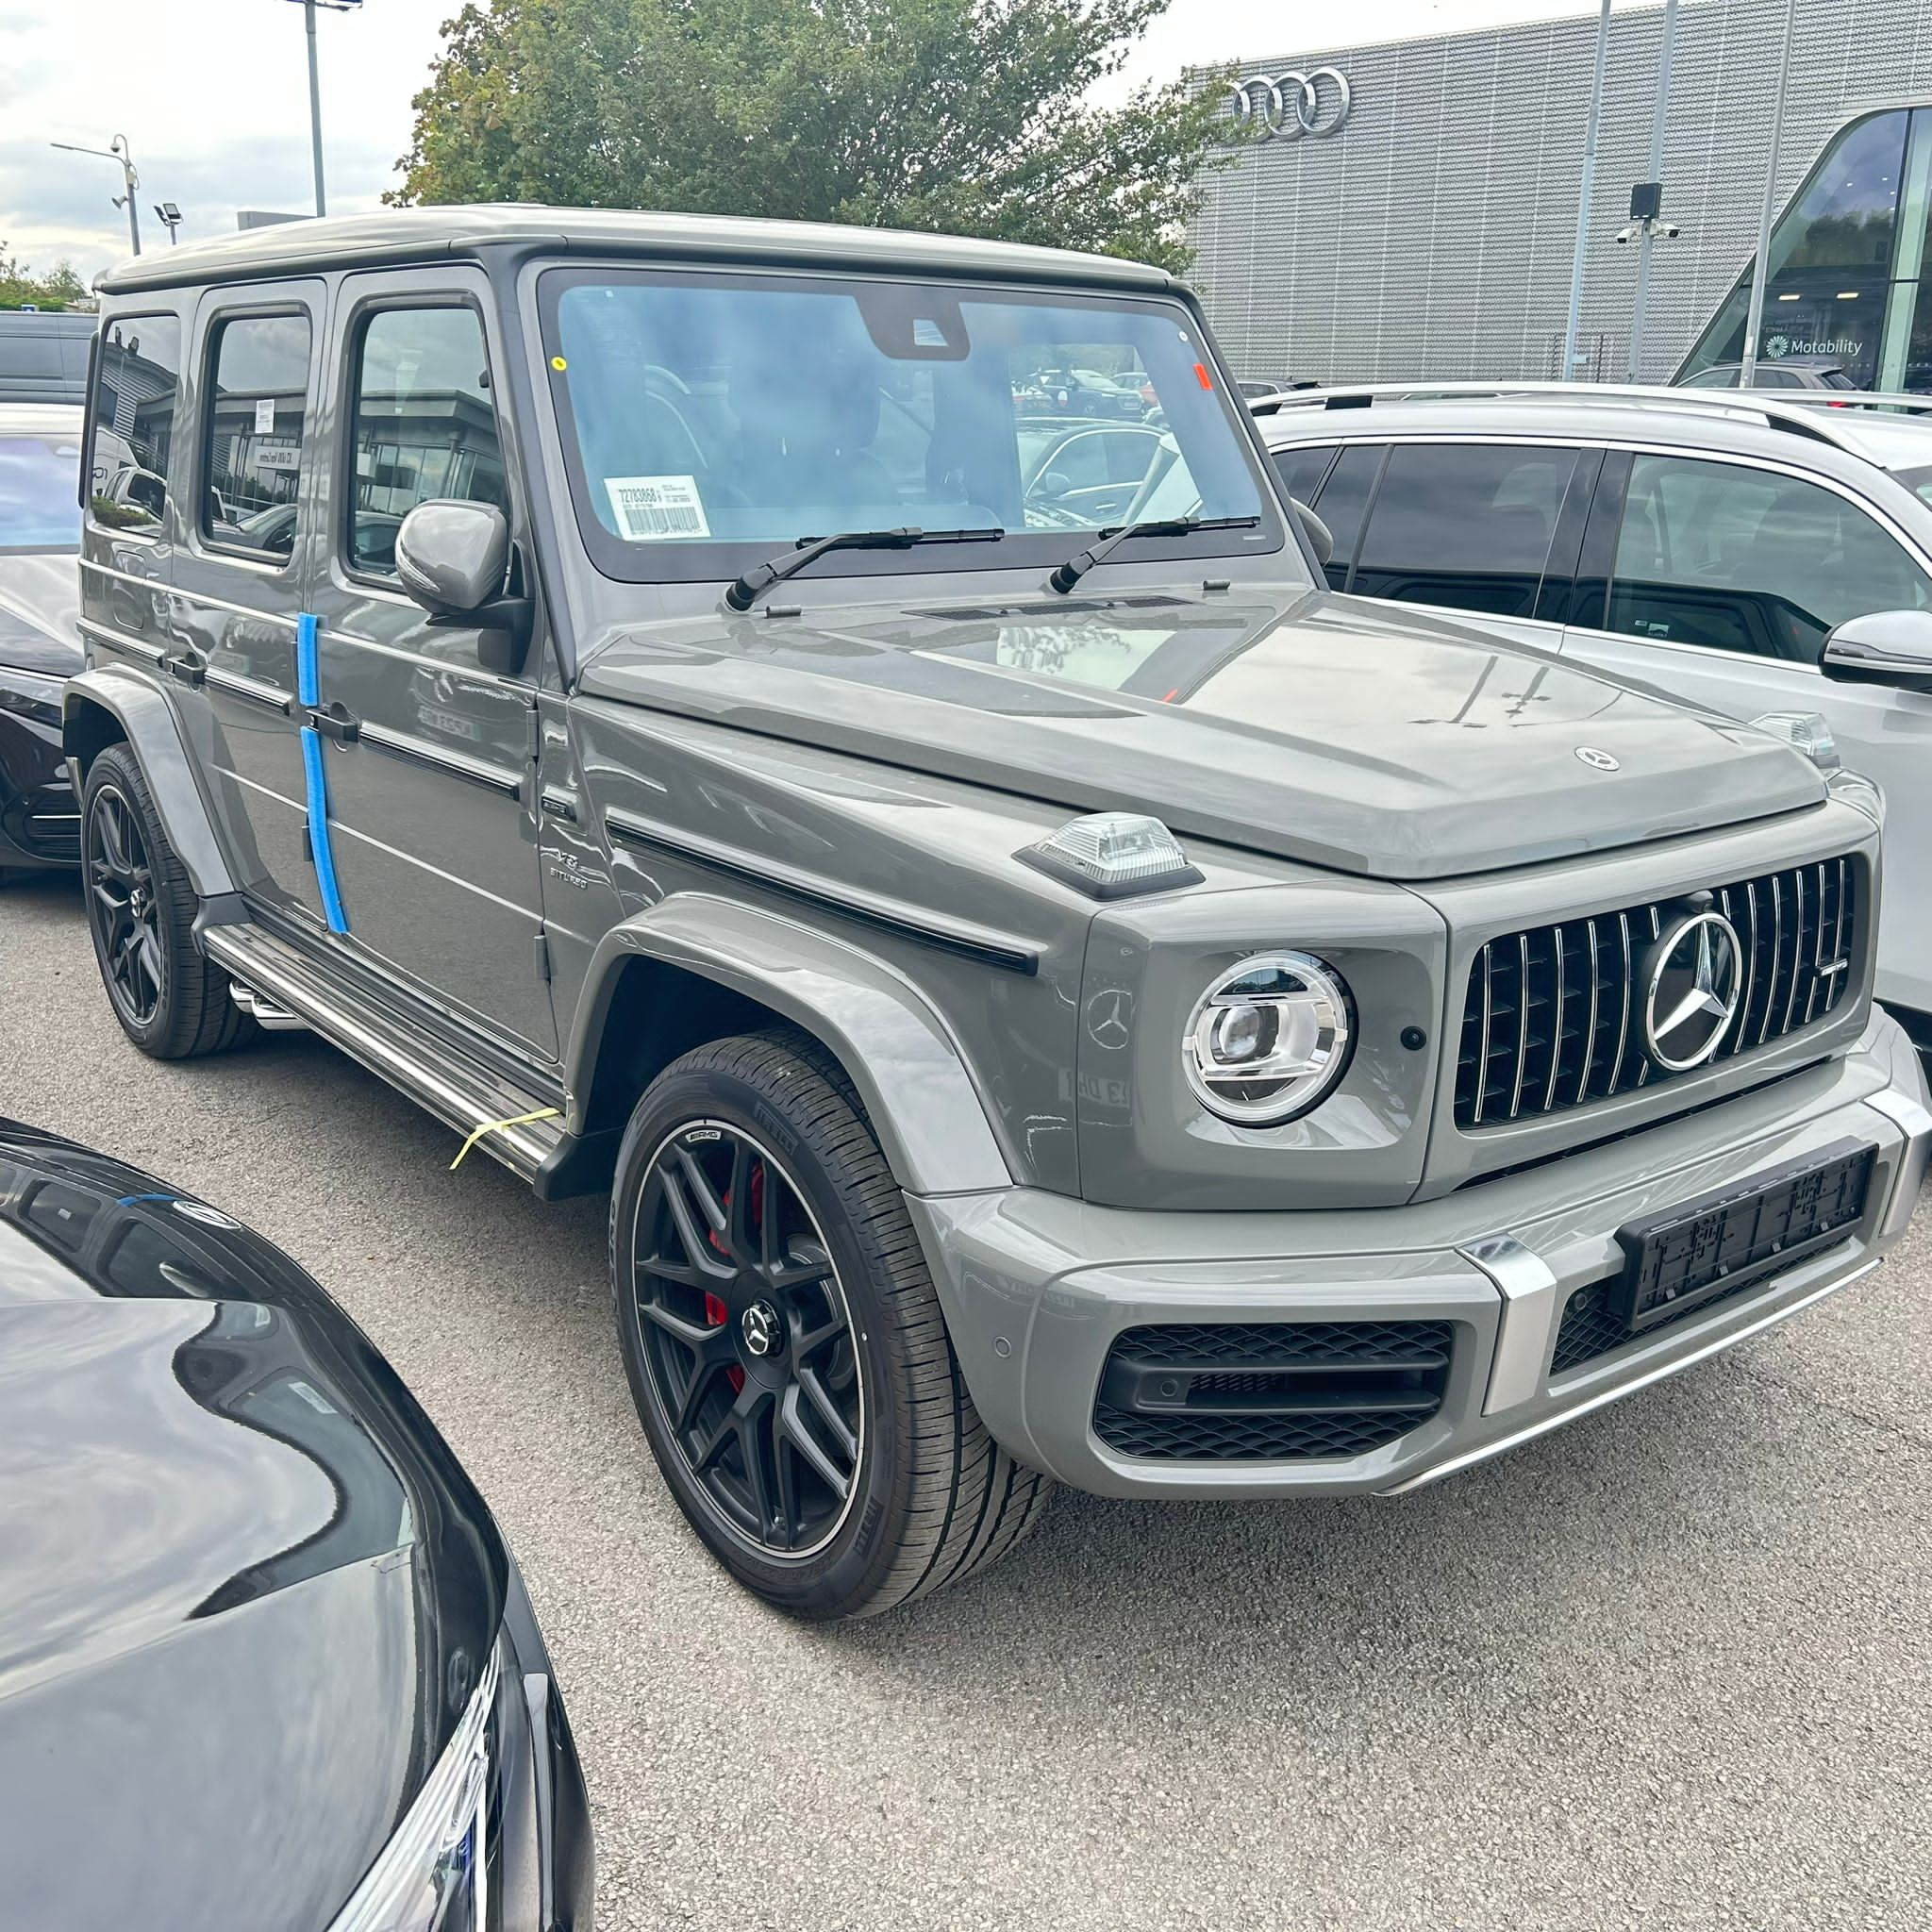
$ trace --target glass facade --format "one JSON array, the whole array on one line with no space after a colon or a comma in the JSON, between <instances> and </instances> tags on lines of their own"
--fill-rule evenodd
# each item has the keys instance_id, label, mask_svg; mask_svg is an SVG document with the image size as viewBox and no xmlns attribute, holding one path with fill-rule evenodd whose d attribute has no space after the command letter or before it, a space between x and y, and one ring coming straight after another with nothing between
<instances>
[{"instance_id":1,"label":"glass facade","mask_svg":"<svg viewBox=\"0 0 1932 1932\"><path fill-rule=\"evenodd\" d=\"M1932 208L1932 107L1886 110L1855 120L1838 133L1774 228L1759 354L1761 371L1782 362L1838 365L1858 389L1932 391L1932 267L1926 263L1927 223ZM1740 277L1680 372L1679 380L1742 359L1755 262Z\"/></svg>"}]
</instances>

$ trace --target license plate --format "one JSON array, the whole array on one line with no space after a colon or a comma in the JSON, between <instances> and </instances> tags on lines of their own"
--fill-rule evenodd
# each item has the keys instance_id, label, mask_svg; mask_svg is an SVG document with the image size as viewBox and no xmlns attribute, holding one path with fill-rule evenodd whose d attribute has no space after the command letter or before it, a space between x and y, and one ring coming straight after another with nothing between
<instances>
[{"instance_id":1,"label":"license plate","mask_svg":"<svg viewBox=\"0 0 1932 1932\"><path fill-rule=\"evenodd\" d=\"M1863 1216L1876 1149L1849 1141L1622 1227L1616 1236L1627 1257L1621 1286L1621 1312L1633 1334L1788 1268L1800 1258L1845 1238Z\"/></svg>"}]
</instances>

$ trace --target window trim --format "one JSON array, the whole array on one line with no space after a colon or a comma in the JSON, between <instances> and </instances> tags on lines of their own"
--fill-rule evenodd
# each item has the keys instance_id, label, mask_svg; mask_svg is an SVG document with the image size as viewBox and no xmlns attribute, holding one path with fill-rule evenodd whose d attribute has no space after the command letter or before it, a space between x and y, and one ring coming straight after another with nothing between
<instances>
[{"instance_id":1,"label":"window trim","mask_svg":"<svg viewBox=\"0 0 1932 1932\"><path fill-rule=\"evenodd\" d=\"M118 542L131 541L147 546L167 541L169 533L166 514L148 529L117 528L101 521L93 512L92 484L96 440L100 425L100 387L105 375L106 337L108 330L126 322L171 321L180 332L176 354L174 405L170 425L170 469L179 473L180 435L192 329L178 309L140 308L102 313L92 340L85 407L83 447L78 486L83 515L83 533L95 530ZM165 510L179 515L180 494L175 476L164 475Z\"/></svg>"},{"instance_id":2,"label":"window trim","mask_svg":"<svg viewBox=\"0 0 1932 1932\"><path fill-rule=\"evenodd\" d=\"M198 371L195 499L191 526L197 553L265 565L276 574L297 568L307 529L303 510L304 488L312 481L313 435L320 396L316 364L317 345L326 338L326 309L294 295L212 308L202 320ZM232 322L276 318L298 315L309 327L308 364L304 381L302 432L294 491L290 501L295 512L290 550L286 555L221 540L212 533L209 498L212 491L212 448L215 424L216 369L223 332Z\"/></svg>"},{"instance_id":3,"label":"window trim","mask_svg":"<svg viewBox=\"0 0 1932 1932\"><path fill-rule=\"evenodd\" d=\"M333 340L341 345L339 385L333 397L341 425L331 455L332 501L327 521L328 558L342 581L412 603L393 572L386 575L356 565L349 536L355 507L356 404L359 393L360 357L368 327L378 314L418 309L467 309L476 320L495 422L513 545L518 525L512 456L505 426L504 390L497 359L492 354L487 309L474 290L447 284L436 288L373 290L359 294L335 323Z\"/></svg>"}]
</instances>

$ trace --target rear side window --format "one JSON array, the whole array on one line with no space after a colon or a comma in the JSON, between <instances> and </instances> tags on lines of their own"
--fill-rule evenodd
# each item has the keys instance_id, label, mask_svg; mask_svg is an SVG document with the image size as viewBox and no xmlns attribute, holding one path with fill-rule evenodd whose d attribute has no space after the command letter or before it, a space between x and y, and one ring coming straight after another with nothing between
<instances>
[{"instance_id":1,"label":"rear side window","mask_svg":"<svg viewBox=\"0 0 1932 1932\"><path fill-rule=\"evenodd\" d=\"M88 487L90 514L97 524L118 530L153 531L161 527L174 474L174 428L180 376L181 326L176 317L153 315L115 317L104 326L94 397Z\"/></svg>"},{"instance_id":2,"label":"rear side window","mask_svg":"<svg viewBox=\"0 0 1932 1932\"><path fill-rule=\"evenodd\" d=\"M1333 553L1324 572L1332 589L1344 590L1361 526L1386 455L1386 445L1351 445L1343 450L1310 508L1316 509L1332 536Z\"/></svg>"},{"instance_id":3,"label":"rear side window","mask_svg":"<svg viewBox=\"0 0 1932 1932\"><path fill-rule=\"evenodd\" d=\"M1295 445L1272 452L1272 461L1286 491L1292 499L1311 508L1337 453L1337 444Z\"/></svg>"},{"instance_id":4,"label":"rear side window","mask_svg":"<svg viewBox=\"0 0 1932 1932\"><path fill-rule=\"evenodd\" d=\"M480 318L468 307L424 307L377 311L366 319L356 353L352 394L354 482L344 552L351 569L368 575L393 575L396 532L408 510L427 499L463 499L508 508L503 459Z\"/></svg>"},{"instance_id":5,"label":"rear side window","mask_svg":"<svg viewBox=\"0 0 1932 1932\"><path fill-rule=\"evenodd\" d=\"M1577 459L1574 450L1513 445L1413 444L1393 447L1362 541L1353 587L1356 593L1507 616L1533 616L1562 502Z\"/></svg>"},{"instance_id":6,"label":"rear side window","mask_svg":"<svg viewBox=\"0 0 1932 1932\"><path fill-rule=\"evenodd\" d=\"M291 557L296 537L297 486L307 429L311 326L306 313L236 317L215 324L209 354L210 397L201 523L202 534L211 547L279 560Z\"/></svg>"}]
</instances>

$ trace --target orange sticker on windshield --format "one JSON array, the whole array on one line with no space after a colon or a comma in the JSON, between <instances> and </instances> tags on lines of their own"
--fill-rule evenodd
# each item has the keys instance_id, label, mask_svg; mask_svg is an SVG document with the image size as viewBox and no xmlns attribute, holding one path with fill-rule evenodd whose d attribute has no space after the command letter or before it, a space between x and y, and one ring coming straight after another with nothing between
<instances>
[{"instance_id":1,"label":"orange sticker on windshield","mask_svg":"<svg viewBox=\"0 0 1932 1932\"><path fill-rule=\"evenodd\" d=\"M1213 391L1213 382L1210 373L1203 363L1197 361L1193 366L1193 372L1203 391Z\"/></svg>"}]
</instances>

